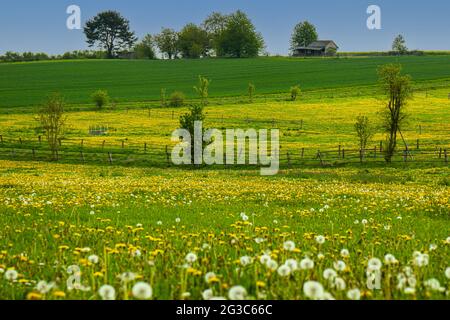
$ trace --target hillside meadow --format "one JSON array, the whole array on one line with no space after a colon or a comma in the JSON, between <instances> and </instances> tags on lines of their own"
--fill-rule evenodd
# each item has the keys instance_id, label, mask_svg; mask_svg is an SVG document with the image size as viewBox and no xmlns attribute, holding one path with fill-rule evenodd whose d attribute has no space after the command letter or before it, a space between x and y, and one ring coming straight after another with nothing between
<instances>
[{"instance_id":1,"label":"hillside meadow","mask_svg":"<svg viewBox=\"0 0 450 320\"><path fill-rule=\"evenodd\" d=\"M0 65L0 299L60 300L163 299L192 300L232 299L392 300L450 299L450 171L442 151L450 148L449 56L444 56L391 58L315 59L266 58L260 59L183 61L80 61ZM158 101L160 88L185 91L192 98L193 87L200 73L212 78L210 103L206 108L206 126L218 128L280 128L283 157L288 149L298 158L302 147L311 163L296 162L273 177L263 177L253 168L181 168L166 164L164 149L186 108L161 107ZM402 132L415 157L405 162L400 156L387 166L379 153L363 162L342 159L336 160L339 145L348 150L357 148L353 125L357 115L367 115L374 125L379 125L379 110L385 105L382 96L376 89L376 66L399 59L414 79L414 96L407 108L410 117ZM35 115L39 102L51 91L61 91L68 99L67 126L59 162L50 162L44 141L37 141L40 134ZM119 103L96 112L88 97L98 88L108 89ZM297 102L288 101L288 88L299 82L305 90ZM251 104L245 94L249 80L255 83L259 94ZM152 147L159 151L156 165L136 161L137 156L147 159L153 156ZM108 126L106 136L90 135L89 127ZM325 164L316 159L317 150L332 150ZM378 145L384 138L378 128L371 145ZM80 151L92 156L88 161L80 162ZM112 153L114 160L109 162L107 153Z\"/></svg>"}]
</instances>

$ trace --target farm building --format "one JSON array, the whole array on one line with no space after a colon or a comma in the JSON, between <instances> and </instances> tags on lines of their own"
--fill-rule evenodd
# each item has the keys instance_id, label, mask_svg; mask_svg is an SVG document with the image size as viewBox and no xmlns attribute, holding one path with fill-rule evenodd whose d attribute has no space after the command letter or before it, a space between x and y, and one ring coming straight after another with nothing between
<instances>
[{"instance_id":1,"label":"farm building","mask_svg":"<svg viewBox=\"0 0 450 320\"><path fill-rule=\"evenodd\" d=\"M338 49L339 48L334 41L330 40L320 40L312 43L308 46L304 47L298 47L293 50L293 56L316 56L333 55Z\"/></svg>"}]
</instances>

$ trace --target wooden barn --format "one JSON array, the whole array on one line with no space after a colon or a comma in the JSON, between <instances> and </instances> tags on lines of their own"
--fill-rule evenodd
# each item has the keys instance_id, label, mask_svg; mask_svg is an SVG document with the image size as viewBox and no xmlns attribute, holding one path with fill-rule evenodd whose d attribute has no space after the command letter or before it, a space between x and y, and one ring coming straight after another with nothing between
<instances>
[{"instance_id":1,"label":"wooden barn","mask_svg":"<svg viewBox=\"0 0 450 320\"><path fill-rule=\"evenodd\" d=\"M339 48L334 41L330 40L319 40L310 44L309 46L305 47L298 47L293 50L293 56L317 56L334 55L338 49Z\"/></svg>"}]
</instances>

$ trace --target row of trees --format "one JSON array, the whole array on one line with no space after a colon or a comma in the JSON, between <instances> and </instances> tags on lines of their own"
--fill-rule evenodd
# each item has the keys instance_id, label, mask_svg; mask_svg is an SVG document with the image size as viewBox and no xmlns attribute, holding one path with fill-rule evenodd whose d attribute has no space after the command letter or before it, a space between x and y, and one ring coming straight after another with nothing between
<instances>
[{"instance_id":1,"label":"row of trees","mask_svg":"<svg viewBox=\"0 0 450 320\"><path fill-rule=\"evenodd\" d=\"M45 53L39 53L27 52L21 53L8 51L4 55L0 55L0 61L5 62L27 62L36 61L59 60L84 59L101 59L106 57L106 52L102 51L84 50L76 51L67 52L63 54L59 55L49 55Z\"/></svg>"},{"instance_id":2,"label":"row of trees","mask_svg":"<svg viewBox=\"0 0 450 320\"><path fill-rule=\"evenodd\" d=\"M97 46L106 51L108 59L118 56L120 52L134 50L136 57L152 59L156 57L156 49L166 58L170 59L181 58L197 58L210 56L223 57L254 57L259 55L264 47L264 41L262 36L256 29L253 23L244 12L240 11L227 15L216 12L207 17L200 26L190 22L179 31L169 28L164 28L156 35L147 34L141 41L137 43L137 38L130 28L129 22L116 11L108 11L100 13L86 23L84 30L88 45L92 47Z\"/></svg>"}]
</instances>

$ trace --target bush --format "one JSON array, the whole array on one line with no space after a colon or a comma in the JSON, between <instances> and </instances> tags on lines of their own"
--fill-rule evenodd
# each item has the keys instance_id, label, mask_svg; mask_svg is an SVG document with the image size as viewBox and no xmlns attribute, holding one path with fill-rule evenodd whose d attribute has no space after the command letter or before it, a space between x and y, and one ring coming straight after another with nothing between
<instances>
[{"instance_id":1,"label":"bush","mask_svg":"<svg viewBox=\"0 0 450 320\"><path fill-rule=\"evenodd\" d=\"M91 97L96 106L99 110L103 108L105 105L109 103L109 96L107 91L105 90L97 90L99 91L94 92Z\"/></svg>"},{"instance_id":2,"label":"bush","mask_svg":"<svg viewBox=\"0 0 450 320\"><path fill-rule=\"evenodd\" d=\"M301 92L301 88L298 86L293 86L295 87L291 87L290 92L291 96L291 100L294 101L296 101L298 96L299 96Z\"/></svg>"},{"instance_id":3,"label":"bush","mask_svg":"<svg viewBox=\"0 0 450 320\"><path fill-rule=\"evenodd\" d=\"M256 89L255 85L253 83L249 83L248 86L248 92L249 102L252 103L253 103L253 101Z\"/></svg>"},{"instance_id":4,"label":"bush","mask_svg":"<svg viewBox=\"0 0 450 320\"><path fill-rule=\"evenodd\" d=\"M177 91L173 93L172 93L170 97L170 106L173 107L180 107L184 105L185 103L185 96L182 92Z\"/></svg>"}]
</instances>

